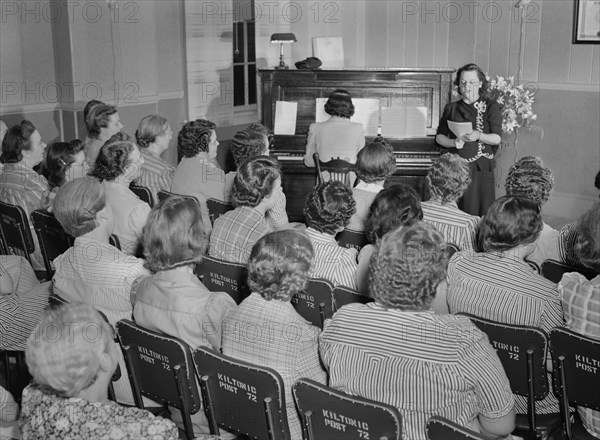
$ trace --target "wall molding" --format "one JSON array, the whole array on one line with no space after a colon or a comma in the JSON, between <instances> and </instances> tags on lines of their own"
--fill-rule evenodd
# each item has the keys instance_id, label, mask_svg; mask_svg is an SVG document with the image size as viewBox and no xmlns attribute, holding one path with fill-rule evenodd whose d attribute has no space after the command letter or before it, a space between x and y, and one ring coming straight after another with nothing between
<instances>
[{"instance_id":1,"label":"wall molding","mask_svg":"<svg viewBox=\"0 0 600 440\"><path fill-rule=\"evenodd\" d=\"M600 84L574 84L554 83L550 83L530 81L524 81L524 84L535 84L539 89L550 90L569 91L592 92L600 93Z\"/></svg>"}]
</instances>

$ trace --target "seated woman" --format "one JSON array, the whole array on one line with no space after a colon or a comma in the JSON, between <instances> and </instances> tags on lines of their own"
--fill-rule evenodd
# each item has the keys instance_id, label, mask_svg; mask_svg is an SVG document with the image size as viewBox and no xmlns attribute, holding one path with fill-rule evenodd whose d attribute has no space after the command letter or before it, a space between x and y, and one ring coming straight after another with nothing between
<instances>
[{"instance_id":1,"label":"seated woman","mask_svg":"<svg viewBox=\"0 0 600 440\"><path fill-rule=\"evenodd\" d=\"M175 171L171 185L171 191L175 193L196 196L200 201L210 198L225 200L225 172L220 168L216 159L219 142L217 141L216 126L213 122L207 120L199 119L185 124L178 135L178 153L182 158Z\"/></svg>"},{"instance_id":2,"label":"seated woman","mask_svg":"<svg viewBox=\"0 0 600 440\"><path fill-rule=\"evenodd\" d=\"M216 220L210 238L209 255L216 258L236 263L246 264L253 246L262 236L272 231L271 226L264 215L275 206L282 195L280 168L278 163L275 159L264 156L258 156L242 164L235 177L232 196L236 208L222 215Z\"/></svg>"},{"instance_id":3,"label":"seated woman","mask_svg":"<svg viewBox=\"0 0 600 440\"><path fill-rule=\"evenodd\" d=\"M363 247L358 256L357 282L359 292L368 293L368 273L369 263L376 243L388 232L404 226L410 226L423 218L423 214L417 193L409 186L402 184L395 184L378 193L371 205L365 223L366 234L372 244Z\"/></svg>"},{"instance_id":4,"label":"seated woman","mask_svg":"<svg viewBox=\"0 0 600 440\"><path fill-rule=\"evenodd\" d=\"M556 284L546 279L529 266L525 259L534 251L536 242L543 225L537 204L523 197L505 196L496 200L482 219L479 228L479 246L482 252L460 251L453 255L448 266L448 280L447 305L451 313L467 313L487 319L502 323L540 328L548 333L552 328L564 325L562 309ZM550 392L547 398L536 403L536 413L542 414L557 413L559 409L557 398ZM527 413L526 398L522 396L515 396L517 413Z\"/></svg>"},{"instance_id":5,"label":"seated woman","mask_svg":"<svg viewBox=\"0 0 600 440\"><path fill-rule=\"evenodd\" d=\"M444 238L429 224L418 222L412 226L394 230L382 237L376 246L371 262L369 281L369 293L376 301L369 304L349 304L337 311L331 320L327 320L320 338L321 359L329 372L329 386L347 393L379 401L396 407L402 416L402 439L426 440L426 422L433 414L445 417L456 423L494 438L510 434L514 428L514 400L504 369L486 335L479 330L465 316L437 315L429 310L438 285L445 277L446 255Z\"/></svg>"},{"instance_id":6,"label":"seated woman","mask_svg":"<svg viewBox=\"0 0 600 440\"><path fill-rule=\"evenodd\" d=\"M421 203L424 221L433 225L442 235L447 243L455 245L461 250L476 250L476 241L477 229L480 218L466 213L458 208L457 202L471 183L469 164L465 159L455 154L444 153L439 159L435 160L428 172L427 181L431 196L429 200Z\"/></svg>"},{"instance_id":7,"label":"seated woman","mask_svg":"<svg viewBox=\"0 0 600 440\"><path fill-rule=\"evenodd\" d=\"M596 271L598 275L589 281L582 274L575 272L565 273L558 285L558 290L561 297L566 323L566 327L580 334L596 340L600 340L600 202L598 202L577 221L579 232L575 248L575 252L583 265ZM579 406L578 411L587 431L594 436L600 438L600 412Z\"/></svg>"},{"instance_id":8,"label":"seated woman","mask_svg":"<svg viewBox=\"0 0 600 440\"><path fill-rule=\"evenodd\" d=\"M157 202L157 193L161 190L169 191L171 187L171 182L176 168L169 163L161 158L161 154L169 148L169 142L171 141L173 134L171 127L166 119L158 115L150 115L145 117L141 120L135 133L137 144L140 148L143 159L144 159L140 176L136 179L135 183L149 188L152 193L154 201Z\"/></svg>"},{"instance_id":9,"label":"seated woman","mask_svg":"<svg viewBox=\"0 0 600 440\"><path fill-rule=\"evenodd\" d=\"M54 214L65 230L76 239L73 246L54 260L56 271L53 278L54 286L54 293L69 302L84 302L103 312L113 326L121 319L131 319L133 298L131 296L131 287L137 279L148 275L142 260L126 254L109 244L109 237L113 230L113 214L111 206L107 204L105 192L102 185L94 179L80 178L66 183L58 190L54 203ZM117 400L126 404L133 404L133 399L127 374L123 374L121 379L114 384ZM121 369L123 373L127 371L120 353Z\"/></svg>"},{"instance_id":10,"label":"seated woman","mask_svg":"<svg viewBox=\"0 0 600 440\"><path fill-rule=\"evenodd\" d=\"M28 339L26 354L26 361L34 382L23 390L21 420L22 439L57 438L65 440L86 439L158 439L173 440L178 439L178 430L172 421L153 416L149 411L133 407L125 407L108 400L107 389L117 365L119 348L113 341L113 331L98 312L90 305L78 303L66 305L48 312Z\"/></svg>"},{"instance_id":11,"label":"seated woman","mask_svg":"<svg viewBox=\"0 0 600 440\"><path fill-rule=\"evenodd\" d=\"M323 122L312 123L309 128L306 151L304 158L305 165L311 167L315 166L313 154L317 152L321 161L325 162L334 159L338 158L354 164L357 159L357 154L365 145L365 138L362 124L348 121L354 115L355 109L350 95L346 90L338 89L331 93L325 105L325 111L331 117Z\"/></svg>"},{"instance_id":12,"label":"seated woman","mask_svg":"<svg viewBox=\"0 0 600 440\"><path fill-rule=\"evenodd\" d=\"M85 118L85 122L88 129L88 136L85 143L84 150L85 157L89 167L93 168L100 150L105 143L113 136L121 131L123 127L116 107L99 102L92 104L93 100L85 106L89 112Z\"/></svg>"},{"instance_id":13,"label":"seated woman","mask_svg":"<svg viewBox=\"0 0 600 440\"><path fill-rule=\"evenodd\" d=\"M236 169L240 168L244 162L262 155L269 156L269 140L267 134L259 130L258 126L262 127L266 130L261 124L253 124L252 126L235 134L230 148L235 162ZM286 210L287 200L283 192L276 205L266 213L266 218L273 230L286 229L290 227ZM226 196L230 201L233 187L233 182L237 173L234 171L226 174Z\"/></svg>"},{"instance_id":14,"label":"seated woman","mask_svg":"<svg viewBox=\"0 0 600 440\"><path fill-rule=\"evenodd\" d=\"M13 422L17 420L19 415L19 407L10 392L1 386L0 387L0 422Z\"/></svg>"},{"instance_id":15,"label":"seated woman","mask_svg":"<svg viewBox=\"0 0 600 440\"><path fill-rule=\"evenodd\" d=\"M111 207L114 218L114 227L113 232L119 239L122 251L131 255L140 255L139 247L143 227L150 211L150 206L129 189L129 185L140 175L142 165L144 161L139 149L135 143L131 141L129 136L123 133L119 133L112 138L101 148L91 175L99 179L102 183L106 196L107 204Z\"/></svg>"},{"instance_id":16,"label":"seated woman","mask_svg":"<svg viewBox=\"0 0 600 440\"><path fill-rule=\"evenodd\" d=\"M195 201L178 197L170 197L158 203L152 210L144 227L143 239L145 262L146 267L155 274L142 280L134 286L133 291L135 298L134 317L137 324L148 329L179 338L193 348L200 346L211 347L218 351L221 347L221 334L223 317L231 309L237 307L234 301L228 294L221 292L210 292L193 272L196 264L201 262L206 246L206 240L201 219L200 207ZM192 416L192 421L196 435L209 433L208 421L202 410ZM183 429L183 422L179 411L171 407L174 421Z\"/></svg>"},{"instance_id":17,"label":"seated woman","mask_svg":"<svg viewBox=\"0 0 600 440\"><path fill-rule=\"evenodd\" d=\"M48 149L45 157L40 166L40 172L47 180L51 190L46 209L51 210L53 200L59 187L68 181L87 175L89 168L85 160L84 150L84 143L78 139L70 142L57 142L51 145Z\"/></svg>"},{"instance_id":18,"label":"seated woman","mask_svg":"<svg viewBox=\"0 0 600 440\"><path fill-rule=\"evenodd\" d=\"M339 246L335 238L336 234L344 230L355 211L355 202L350 188L339 181L328 181L315 187L311 194L307 198L304 211L307 226L306 233L310 240L314 249L314 258L309 277L326 279L336 285L340 285L356 289L357 252L356 248L347 248Z\"/></svg>"},{"instance_id":19,"label":"seated woman","mask_svg":"<svg viewBox=\"0 0 600 440\"><path fill-rule=\"evenodd\" d=\"M43 160L46 144L42 141L40 133L30 121L24 120L19 124L12 127L6 133L2 142L2 153L0 157L0 162L4 164L0 181L0 201L22 207L27 217L35 210L46 206L50 191L48 183L45 177L35 172L33 168ZM30 225L36 251L31 255L31 260L34 270L45 270L44 264L36 234L31 223Z\"/></svg>"},{"instance_id":20,"label":"seated woman","mask_svg":"<svg viewBox=\"0 0 600 440\"><path fill-rule=\"evenodd\" d=\"M298 314L290 303L292 297L305 288L313 255L313 251L310 241L300 232L289 230L271 232L261 238L252 249L248 265L248 283L252 293L235 309L229 312L225 318L222 349L224 354L245 361L276 370L282 377L285 387L285 398L287 409L288 422L292 439L302 439L302 432L300 422L291 392L292 385L298 378L307 378L326 384L326 376L320 364L318 353L318 328L314 327ZM255 337L257 329L264 337ZM290 336L290 331L293 327L292 334L298 337Z\"/></svg>"},{"instance_id":21,"label":"seated woman","mask_svg":"<svg viewBox=\"0 0 600 440\"><path fill-rule=\"evenodd\" d=\"M356 211L345 228L356 231L364 231L364 223L372 203L378 193L383 190L385 181L396 171L396 162L392 151L392 147L382 138L365 146L358 154L355 170L358 179L358 183L352 190L354 199L356 203Z\"/></svg>"},{"instance_id":22,"label":"seated woman","mask_svg":"<svg viewBox=\"0 0 600 440\"><path fill-rule=\"evenodd\" d=\"M544 167L541 159L531 156L527 156L520 159L510 167L505 184L506 194L525 197L537 204L541 213L544 204L548 201L551 192L554 186L554 179L552 171L548 168ZM536 246L532 254L527 259L541 265L546 259L559 260L559 232L544 222L543 227L536 244Z\"/></svg>"},{"instance_id":23,"label":"seated woman","mask_svg":"<svg viewBox=\"0 0 600 440\"><path fill-rule=\"evenodd\" d=\"M3 255L0 260L0 350L11 350L24 351L26 346L25 342L43 315L48 303L48 298L52 290L52 282L39 283L31 266L24 257L11 255Z\"/></svg>"}]
</instances>

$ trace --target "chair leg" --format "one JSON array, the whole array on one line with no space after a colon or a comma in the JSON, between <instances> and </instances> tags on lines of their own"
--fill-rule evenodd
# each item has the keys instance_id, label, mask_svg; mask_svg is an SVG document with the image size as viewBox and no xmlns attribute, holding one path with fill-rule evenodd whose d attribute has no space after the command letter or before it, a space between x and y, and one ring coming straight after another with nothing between
<instances>
[{"instance_id":1,"label":"chair leg","mask_svg":"<svg viewBox=\"0 0 600 440\"><path fill-rule=\"evenodd\" d=\"M303 418L306 437L305 440L314 440L314 434L312 424L312 411L307 411L303 414Z\"/></svg>"},{"instance_id":2,"label":"chair leg","mask_svg":"<svg viewBox=\"0 0 600 440\"><path fill-rule=\"evenodd\" d=\"M325 304L323 303L319 303L319 311L321 324L320 328L323 329L324 327L324 323L326 318L325 313Z\"/></svg>"},{"instance_id":3,"label":"chair leg","mask_svg":"<svg viewBox=\"0 0 600 440\"><path fill-rule=\"evenodd\" d=\"M536 440L537 438L536 424L535 403L534 387L533 358L533 350L529 349L531 350L527 350L527 364L528 386L528 412L529 432L528 436L529 440Z\"/></svg>"},{"instance_id":4,"label":"chair leg","mask_svg":"<svg viewBox=\"0 0 600 440\"><path fill-rule=\"evenodd\" d=\"M208 384L209 377L206 375L202 376L200 381L200 385L203 401L205 411L209 424L210 433L213 435L220 435L220 433L216 419L214 411L214 403L211 396L209 391Z\"/></svg>"},{"instance_id":5,"label":"chair leg","mask_svg":"<svg viewBox=\"0 0 600 440\"><path fill-rule=\"evenodd\" d=\"M564 366L565 357L562 355L558 357L558 373L560 390L559 395L561 416L562 416L565 431L567 440L572 440L572 432L570 414L569 405L567 395L566 380L566 376Z\"/></svg>"},{"instance_id":6,"label":"chair leg","mask_svg":"<svg viewBox=\"0 0 600 440\"><path fill-rule=\"evenodd\" d=\"M184 374L181 370L181 366L176 364L173 368L176 381L177 388L179 399L181 406L181 410L182 418L184 426L188 440L193 440L195 437L193 427L191 420L190 411L185 395L185 391L188 387L186 382L188 382Z\"/></svg>"},{"instance_id":7,"label":"chair leg","mask_svg":"<svg viewBox=\"0 0 600 440\"><path fill-rule=\"evenodd\" d=\"M264 400L265 409L267 418L267 422L269 433L269 440L276 440L277 437L275 431L275 422L272 399L270 397L266 397Z\"/></svg>"},{"instance_id":8,"label":"chair leg","mask_svg":"<svg viewBox=\"0 0 600 440\"><path fill-rule=\"evenodd\" d=\"M131 347L129 346L123 346L122 348L127 371L131 386L135 404L138 408L145 409L144 406L137 378L134 373L134 366L130 355Z\"/></svg>"}]
</instances>

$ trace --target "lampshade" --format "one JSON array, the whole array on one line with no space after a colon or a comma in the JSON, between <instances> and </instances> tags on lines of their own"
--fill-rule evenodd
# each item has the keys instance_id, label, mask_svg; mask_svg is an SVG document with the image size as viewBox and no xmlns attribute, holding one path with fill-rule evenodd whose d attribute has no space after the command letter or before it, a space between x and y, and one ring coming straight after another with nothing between
<instances>
[{"instance_id":1,"label":"lampshade","mask_svg":"<svg viewBox=\"0 0 600 440\"><path fill-rule=\"evenodd\" d=\"M293 43L297 41L296 36L292 33L276 33L271 35L270 42L273 43Z\"/></svg>"}]
</instances>

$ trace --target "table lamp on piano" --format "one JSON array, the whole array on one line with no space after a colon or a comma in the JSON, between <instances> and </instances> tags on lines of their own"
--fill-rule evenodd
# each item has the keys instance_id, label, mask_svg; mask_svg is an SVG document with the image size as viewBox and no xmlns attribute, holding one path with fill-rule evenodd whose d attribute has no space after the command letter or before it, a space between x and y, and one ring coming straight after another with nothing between
<instances>
[{"instance_id":1,"label":"table lamp on piano","mask_svg":"<svg viewBox=\"0 0 600 440\"><path fill-rule=\"evenodd\" d=\"M283 46L284 44L295 43L297 40L293 33L276 33L271 35L270 42L273 43L280 43L280 61L278 66L275 66L275 69L289 69L289 67L284 61L284 57Z\"/></svg>"}]
</instances>

